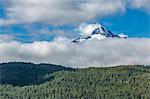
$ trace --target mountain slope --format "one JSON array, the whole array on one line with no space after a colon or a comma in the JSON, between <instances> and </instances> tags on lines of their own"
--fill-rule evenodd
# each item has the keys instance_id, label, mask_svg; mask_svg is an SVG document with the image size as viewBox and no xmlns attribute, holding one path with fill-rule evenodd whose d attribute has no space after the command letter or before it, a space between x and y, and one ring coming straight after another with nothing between
<instances>
[{"instance_id":1,"label":"mountain slope","mask_svg":"<svg viewBox=\"0 0 150 99\"><path fill-rule=\"evenodd\" d=\"M3 84L22 85L21 86L33 84L39 84L44 82L50 80L50 77L49 79L44 78L45 75L52 74L54 72L60 71L63 70L69 71L71 70L75 70L70 68L59 66L61 65L45 64L35 64L31 63L17 62L9 62L11 63L6 63L0 64L0 73L1 71L0 79L0 83Z\"/></svg>"},{"instance_id":2,"label":"mountain slope","mask_svg":"<svg viewBox=\"0 0 150 99\"><path fill-rule=\"evenodd\" d=\"M149 93L150 91L150 67L148 66L133 65L129 66L119 66L115 67L99 68L94 68L94 67L83 69L78 69L74 71L61 71L55 72L49 75L47 75L47 78L51 77L52 79L51 80L46 82L39 85L32 85L21 87L20 86L2 85L0 86L1 94L1 98L4 99L10 98L15 99L17 98L22 99L20 98L27 99L57 99L111 99L130 99L149 99L150 97Z\"/></svg>"}]
</instances>

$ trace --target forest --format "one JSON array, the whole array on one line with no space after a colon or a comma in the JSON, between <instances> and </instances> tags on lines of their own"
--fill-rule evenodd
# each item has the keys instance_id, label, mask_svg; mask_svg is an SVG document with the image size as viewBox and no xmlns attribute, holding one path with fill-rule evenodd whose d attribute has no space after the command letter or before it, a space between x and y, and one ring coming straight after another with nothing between
<instances>
[{"instance_id":1,"label":"forest","mask_svg":"<svg viewBox=\"0 0 150 99\"><path fill-rule=\"evenodd\" d=\"M81 68L83 69L76 68L64 67L59 65L49 64L38 64L19 62L12 62L8 63L4 63L0 64L0 72L1 70L0 79L0 93L1 99L150 99L150 66L138 65L132 65L109 67L97 67Z\"/></svg>"}]
</instances>

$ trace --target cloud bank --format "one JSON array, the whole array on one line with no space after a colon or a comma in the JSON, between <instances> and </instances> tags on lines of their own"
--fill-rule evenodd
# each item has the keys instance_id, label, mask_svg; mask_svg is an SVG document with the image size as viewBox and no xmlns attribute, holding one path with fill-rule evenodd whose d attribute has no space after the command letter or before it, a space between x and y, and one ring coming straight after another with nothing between
<instances>
[{"instance_id":1,"label":"cloud bank","mask_svg":"<svg viewBox=\"0 0 150 99\"><path fill-rule=\"evenodd\" d=\"M150 39L143 38L139 39L140 38L116 39L108 39L100 41L96 40L88 41L83 42L79 44L70 43L69 39L62 38L58 38L51 42L44 41L40 42L36 41L32 43L23 43L15 41L7 42L1 42L0 45L0 62L19 61L29 62L40 63L45 63L60 64L66 66L77 67L81 68L85 67L96 66L100 67L101 66L111 66L115 65L132 64L139 64L150 65L150 52L149 54L150 46Z\"/></svg>"},{"instance_id":2,"label":"cloud bank","mask_svg":"<svg viewBox=\"0 0 150 99\"><path fill-rule=\"evenodd\" d=\"M0 43L7 42L9 42L13 40L13 36L12 36L5 34L1 35L3 34L0 34Z\"/></svg>"}]
</instances>

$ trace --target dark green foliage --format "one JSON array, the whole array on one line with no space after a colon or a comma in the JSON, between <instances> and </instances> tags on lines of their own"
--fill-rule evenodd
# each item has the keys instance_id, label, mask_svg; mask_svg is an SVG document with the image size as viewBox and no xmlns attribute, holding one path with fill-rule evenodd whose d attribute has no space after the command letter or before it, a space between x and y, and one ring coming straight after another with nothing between
<instances>
[{"instance_id":1,"label":"dark green foliage","mask_svg":"<svg viewBox=\"0 0 150 99\"><path fill-rule=\"evenodd\" d=\"M39 84L50 80L52 78L45 78L45 76L54 72L62 70L66 70L68 71L73 70L72 68L68 68L60 66L61 65L45 64L37 64L37 65L32 63L16 62L12 62L8 63L4 63L0 64L0 74L1 72L0 79L0 83L3 84L22 85L20 86L35 84Z\"/></svg>"},{"instance_id":2,"label":"dark green foliage","mask_svg":"<svg viewBox=\"0 0 150 99\"><path fill-rule=\"evenodd\" d=\"M95 68L93 67L84 69L80 69L73 71L60 71L52 73L46 75L45 78L52 78L50 77L54 78L44 83L37 85L22 86L2 85L0 86L1 96L2 99L149 99L150 97L149 92L150 94L150 67L148 66L133 65L131 66L122 66L103 68Z\"/></svg>"}]
</instances>

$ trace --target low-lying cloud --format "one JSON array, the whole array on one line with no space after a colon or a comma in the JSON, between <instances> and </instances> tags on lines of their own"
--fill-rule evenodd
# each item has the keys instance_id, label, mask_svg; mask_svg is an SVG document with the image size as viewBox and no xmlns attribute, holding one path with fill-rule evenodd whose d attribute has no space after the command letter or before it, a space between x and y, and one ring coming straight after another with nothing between
<instances>
[{"instance_id":1,"label":"low-lying cloud","mask_svg":"<svg viewBox=\"0 0 150 99\"><path fill-rule=\"evenodd\" d=\"M80 44L71 43L69 39L59 38L51 42L43 41L40 42L36 41L32 43L23 43L15 41L7 42L1 42L0 45L0 62L19 61L29 62L40 63L45 63L60 64L66 66L77 67L82 68L80 67L99 66L112 66L116 65L133 64L137 64L150 65L150 52L149 54L150 46L150 39L146 38L138 38L118 39L108 39L100 41L98 40L87 41L79 43Z\"/></svg>"}]
</instances>

